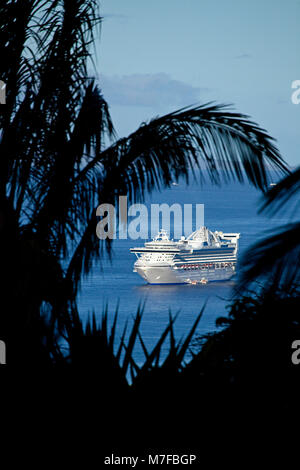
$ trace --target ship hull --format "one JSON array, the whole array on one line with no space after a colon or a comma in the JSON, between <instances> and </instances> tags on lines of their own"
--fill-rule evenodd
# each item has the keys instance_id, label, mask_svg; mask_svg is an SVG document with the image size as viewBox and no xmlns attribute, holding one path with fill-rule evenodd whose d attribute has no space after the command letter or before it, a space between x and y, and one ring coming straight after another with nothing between
<instances>
[{"instance_id":1,"label":"ship hull","mask_svg":"<svg viewBox=\"0 0 300 470\"><path fill-rule=\"evenodd\" d=\"M177 269L171 266L160 267L141 266L135 267L135 271L149 284L185 284L202 282L223 281L231 279L235 273L234 267L215 269L192 269L187 271L185 270Z\"/></svg>"},{"instance_id":2,"label":"ship hull","mask_svg":"<svg viewBox=\"0 0 300 470\"><path fill-rule=\"evenodd\" d=\"M185 282L179 278L181 277L176 275L176 271L174 271L169 267L144 267L138 267L134 269L147 283L152 284L181 284Z\"/></svg>"}]
</instances>

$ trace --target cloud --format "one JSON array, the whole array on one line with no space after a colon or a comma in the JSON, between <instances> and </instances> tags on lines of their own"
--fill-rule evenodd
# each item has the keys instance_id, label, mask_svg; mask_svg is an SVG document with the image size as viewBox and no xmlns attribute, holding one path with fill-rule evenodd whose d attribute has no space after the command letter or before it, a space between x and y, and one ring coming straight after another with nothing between
<instances>
[{"instance_id":1,"label":"cloud","mask_svg":"<svg viewBox=\"0 0 300 470\"><path fill-rule=\"evenodd\" d=\"M206 92L211 90L207 88L194 87L184 82L172 79L167 73L157 73L155 74L135 74L120 76L112 76L100 75L100 85L106 98L110 104L125 106L152 107L159 107L167 105L178 106L185 106L198 102L201 92Z\"/></svg>"},{"instance_id":2,"label":"cloud","mask_svg":"<svg viewBox=\"0 0 300 470\"><path fill-rule=\"evenodd\" d=\"M251 59L253 57L252 54L248 53L243 53L241 54L240 54L236 56L235 55L235 59Z\"/></svg>"}]
</instances>

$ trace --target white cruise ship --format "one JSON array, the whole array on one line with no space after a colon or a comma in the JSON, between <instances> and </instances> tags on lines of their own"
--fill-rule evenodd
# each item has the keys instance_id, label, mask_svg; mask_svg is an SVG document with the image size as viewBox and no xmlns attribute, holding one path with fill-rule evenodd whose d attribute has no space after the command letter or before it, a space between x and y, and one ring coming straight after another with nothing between
<instances>
[{"instance_id":1,"label":"white cruise ship","mask_svg":"<svg viewBox=\"0 0 300 470\"><path fill-rule=\"evenodd\" d=\"M137 260L134 265L134 272L136 272L146 281L150 284L182 284L189 283L193 284L202 283L206 283L210 281L220 281L230 279L235 273L237 258L239 233L225 233L218 231L212 232L205 227L201 227L186 238L184 237L177 241L170 240L165 230L160 230L157 236L150 242L146 242L143 247L131 248L130 251L136 254Z\"/></svg>"}]
</instances>

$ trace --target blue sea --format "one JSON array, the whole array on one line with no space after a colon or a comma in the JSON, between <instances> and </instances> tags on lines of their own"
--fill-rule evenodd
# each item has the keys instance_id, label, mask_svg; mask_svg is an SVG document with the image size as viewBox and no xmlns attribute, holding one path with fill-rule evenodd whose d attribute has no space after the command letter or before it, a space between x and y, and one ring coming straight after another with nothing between
<instances>
[{"instance_id":1,"label":"blue sea","mask_svg":"<svg viewBox=\"0 0 300 470\"><path fill-rule=\"evenodd\" d=\"M205 285L149 285L132 270L136 257L128 250L134 246L142 246L146 240L115 239L113 243L113 248L111 261L105 255L100 263L94 267L88 278L83 280L79 297L79 309L81 317L86 320L94 311L99 321L106 304L110 326L118 303L119 305L117 336L117 344L127 320L130 326L139 305L144 303L144 311L140 329L145 343L149 350L154 346L167 324L170 312L174 315L179 312L174 326L176 337L178 341L187 335L202 307L206 303L205 311L196 331L195 336L216 330L215 322L218 317L227 315L227 309L235 284L234 280L209 283ZM173 186L160 192L156 192L146 198L148 208L151 203L184 204L204 204L204 222L209 229L227 232L241 232L239 257L243 257L244 251L259 239L265 236L264 232L291 221L291 215L287 212L271 218L264 214L257 214L262 196L260 192L247 184L230 183L220 187L209 184L202 186L193 182L188 185L181 181L178 186ZM135 349L135 359L139 364L143 361L144 356L141 347ZM167 344L163 351L167 350Z\"/></svg>"}]
</instances>

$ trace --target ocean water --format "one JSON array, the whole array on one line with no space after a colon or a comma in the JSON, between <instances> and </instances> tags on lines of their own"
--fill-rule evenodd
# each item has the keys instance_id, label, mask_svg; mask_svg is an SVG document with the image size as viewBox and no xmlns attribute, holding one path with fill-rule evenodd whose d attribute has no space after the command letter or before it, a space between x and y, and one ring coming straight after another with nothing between
<instances>
[{"instance_id":1,"label":"ocean water","mask_svg":"<svg viewBox=\"0 0 300 470\"><path fill-rule=\"evenodd\" d=\"M129 327L140 303L144 304L144 311L140 329L145 343L148 349L152 349L169 321L169 311L173 314L179 313L174 326L176 339L179 340L187 335L202 307L206 303L205 311L196 331L195 336L216 330L215 322L218 317L227 315L226 307L229 303L235 284L234 280L209 283L205 285L149 285L132 270L136 257L128 250L134 246L142 246L146 240L117 240L113 241L113 250L111 262L106 256L93 269L88 278L83 281L79 298L79 309L81 317L85 320L93 311L100 320L105 305L108 305L108 317L111 324L117 304L119 308L116 344L128 319ZM258 210L261 193L247 184L229 184L218 187L207 184L201 187L195 183L189 184L182 183L178 185L154 194L146 200L147 206L151 203L184 204L204 204L204 223L211 230L220 230L226 232L241 232L239 257L241 257L247 248L264 236L265 231L291 221L291 214L285 213L271 218L263 214L258 214ZM136 347L135 352L136 362L141 363L144 357L141 347ZM166 344L163 351L168 350Z\"/></svg>"}]
</instances>

